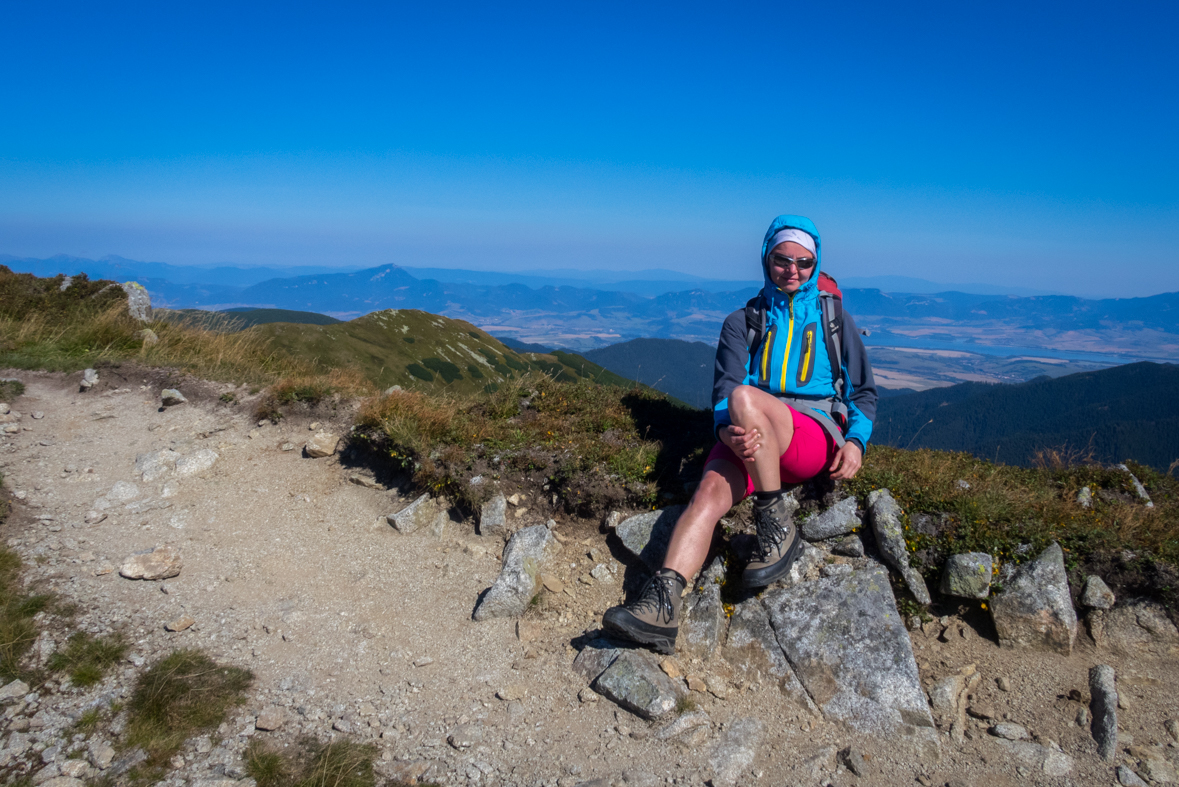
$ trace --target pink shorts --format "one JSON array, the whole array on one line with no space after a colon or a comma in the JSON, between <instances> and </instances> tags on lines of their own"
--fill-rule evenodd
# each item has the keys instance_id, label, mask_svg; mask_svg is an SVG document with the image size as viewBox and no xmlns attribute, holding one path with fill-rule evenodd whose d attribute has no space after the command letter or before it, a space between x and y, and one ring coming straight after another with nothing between
<instances>
[{"instance_id":1,"label":"pink shorts","mask_svg":"<svg viewBox=\"0 0 1179 787\"><path fill-rule=\"evenodd\" d=\"M788 484L798 483L812 478L830 465L837 450L834 440L814 419L790 408L794 427L794 433L791 443L780 458L781 482ZM753 494L754 486L744 464L730 448L719 441L713 448L707 458L706 464L718 459L730 462L741 470L746 479L746 496Z\"/></svg>"}]
</instances>

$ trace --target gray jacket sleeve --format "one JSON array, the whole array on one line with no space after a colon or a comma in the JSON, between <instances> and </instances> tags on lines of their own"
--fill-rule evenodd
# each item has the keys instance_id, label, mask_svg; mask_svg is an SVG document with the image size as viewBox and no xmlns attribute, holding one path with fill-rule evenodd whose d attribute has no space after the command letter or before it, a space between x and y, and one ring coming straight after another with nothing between
<instances>
[{"instance_id":1,"label":"gray jacket sleeve","mask_svg":"<svg viewBox=\"0 0 1179 787\"><path fill-rule=\"evenodd\" d=\"M843 359L848 410L848 427L846 437L857 442L865 451L873 429L873 424L876 417L878 394L871 366L860 333L852 316L844 310L843 315Z\"/></svg>"},{"instance_id":2,"label":"gray jacket sleeve","mask_svg":"<svg viewBox=\"0 0 1179 787\"><path fill-rule=\"evenodd\" d=\"M732 390L743 383L747 374L748 350L746 343L745 309L739 309L728 316L723 325L718 344L714 368L713 406L714 410L714 435L723 426L731 423L728 408L728 398Z\"/></svg>"}]
</instances>

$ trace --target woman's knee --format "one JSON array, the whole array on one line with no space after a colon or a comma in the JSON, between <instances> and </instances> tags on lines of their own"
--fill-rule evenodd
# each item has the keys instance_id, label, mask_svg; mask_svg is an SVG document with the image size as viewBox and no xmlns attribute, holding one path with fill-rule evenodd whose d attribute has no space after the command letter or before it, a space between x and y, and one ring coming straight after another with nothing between
<instances>
[{"instance_id":1,"label":"woman's knee","mask_svg":"<svg viewBox=\"0 0 1179 787\"><path fill-rule=\"evenodd\" d=\"M760 413L758 402L760 392L755 386L741 385L731 391L729 397L729 408L732 419L738 422Z\"/></svg>"}]
</instances>

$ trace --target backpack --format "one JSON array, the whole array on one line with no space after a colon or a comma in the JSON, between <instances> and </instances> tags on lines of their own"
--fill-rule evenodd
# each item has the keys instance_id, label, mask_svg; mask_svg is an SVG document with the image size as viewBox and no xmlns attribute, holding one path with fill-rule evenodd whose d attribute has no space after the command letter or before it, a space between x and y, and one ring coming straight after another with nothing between
<instances>
[{"instance_id":1,"label":"backpack","mask_svg":"<svg viewBox=\"0 0 1179 787\"><path fill-rule=\"evenodd\" d=\"M832 409L832 416L841 429L846 429L847 421L846 417L847 409L844 399L844 382L842 368L842 336L843 318L842 293L835 279L821 270L817 284L823 321L823 331L832 371L832 379L836 394ZM766 333L767 308L762 294L762 293L749 300L745 307L748 352L751 357L756 353Z\"/></svg>"}]
</instances>

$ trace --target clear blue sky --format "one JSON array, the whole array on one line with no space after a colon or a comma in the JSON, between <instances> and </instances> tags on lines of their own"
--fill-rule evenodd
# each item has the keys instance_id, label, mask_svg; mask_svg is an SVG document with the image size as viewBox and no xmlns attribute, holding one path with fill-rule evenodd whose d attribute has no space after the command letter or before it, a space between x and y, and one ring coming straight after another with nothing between
<instances>
[{"instance_id":1,"label":"clear blue sky","mask_svg":"<svg viewBox=\"0 0 1179 787\"><path fill-rule=\"evenodd\" d=\"M620 3L452 4L32 3L0 2L0 253L109 255L186 264L403 264L511 270L563 267L634 269L664 267L717 278L750 278L764 226L778 212L812 216L824 235L826 267L841 275L898 274L949 282L1000 282L1085 295L1142 295L1179 290L1179 14L1175 3L1078 4Z\"/></svg>"}]
</instances>

